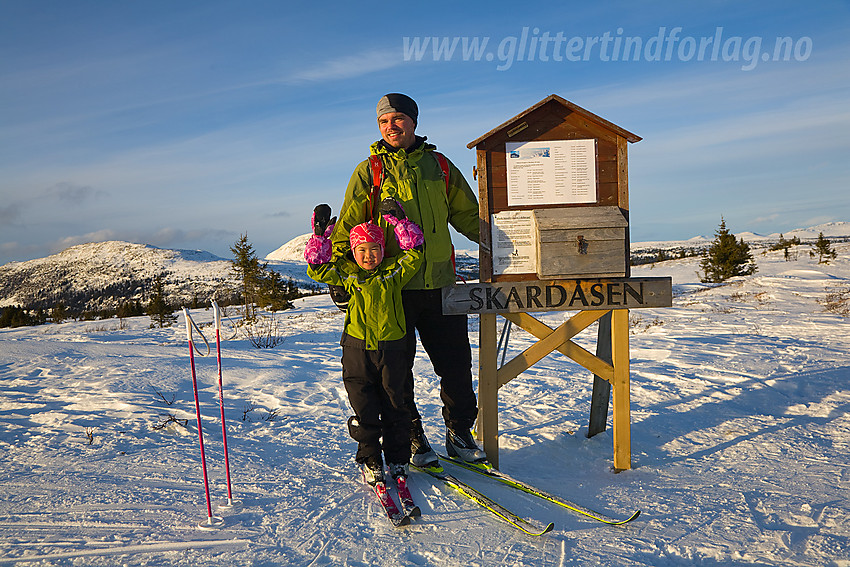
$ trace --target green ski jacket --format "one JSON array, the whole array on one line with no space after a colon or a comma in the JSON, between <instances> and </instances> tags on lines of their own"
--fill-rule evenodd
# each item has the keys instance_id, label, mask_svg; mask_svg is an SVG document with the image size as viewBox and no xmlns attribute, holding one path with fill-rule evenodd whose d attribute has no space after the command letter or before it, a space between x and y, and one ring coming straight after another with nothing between
<instances>
[{"instance_id":1,"label":"green ski jacket","mask_svg":"<svg viewBox=\"0 0 850 567\"><path fill-rule=\"evenodd\" d=\"M341 344L368 350L401 349L405 348L403 339L406 333L406 324L400 290L417 272L422 259L422 252L412 248L392 258L385 259L376 269L368 271L364 270L346 256L335 261L319 265L309 265L307 273L312 279L327 284L343 286L351 296L348 305Z\"/></svg>"},{"instance_id":2,"label":"green ski jacket","mask_svg":"<svg viewBox=\"0 0 850 567\"><path fill-rule=\"evenodd\" d=\"M448 192L441 168L432 153L437 147L417 136L417 143L411 151L391 149L380 140L370 146L371 154L382 156L384 176L379 197L369 210L369 197L373 187L369 161L365 160L358 165L352 175L347 188L339 219L331 236L335 259L343 256L349 251L349 231L356 225L371 219L384 228L387 245L386 254L391 257L399 251L392 227L381 218L378 211L380 201L390 196L402 204L407 217L422 228L425 240L422 268L406 284L405 289L435 289L454 284L455 276L451 236L448 228L449 224L473 242L479 242L479 211L476 197L461 173L453 164L449 163L449 175Z\"/></svg>"}]
</instances>

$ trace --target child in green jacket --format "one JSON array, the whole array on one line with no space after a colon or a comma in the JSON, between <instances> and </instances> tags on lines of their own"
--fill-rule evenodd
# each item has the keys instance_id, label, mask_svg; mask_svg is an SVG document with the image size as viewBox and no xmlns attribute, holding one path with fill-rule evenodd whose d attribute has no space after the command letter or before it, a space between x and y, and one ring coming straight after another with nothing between
<instances>
[{"instance_id":1,"label":"child in green jacket","mask_svg":"<svg viewBox=\"0 0 850 567\"><path fill-rule=\"evenodd\" d=\"M349 433L358 443L356 459L370 485L384 481L382 451L393 479L406 475L410 452L409 424L410 414L404 400L411 395L407 378L406 326L400 290L417 271L422 261L421 247L424 239L420 228L405 217L400 207L394 209L396 216L385 214L384 219L392 225L402 253L392 258L384 258L384 229L370 221L356 226L350 231L351 257L345 256L332 263L329 236L333 228L329 207L321 204L314 213L312 222L314 231L305 251L309 276L316 281L344 287L350 295L341 342L344 384L355 415L348 420Z\"/></svg>"}]
</instances>

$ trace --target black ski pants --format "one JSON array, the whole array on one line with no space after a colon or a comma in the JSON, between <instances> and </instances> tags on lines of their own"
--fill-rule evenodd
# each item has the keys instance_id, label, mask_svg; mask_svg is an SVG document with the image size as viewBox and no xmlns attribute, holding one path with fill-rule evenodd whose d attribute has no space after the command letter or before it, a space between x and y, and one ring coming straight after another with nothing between
<instances>
[{"instance_id":1,"label":"black ski pants","mask_svg":"<svg viewBox=\"0 0 850 567\"><path fill-rule=\"evenodd\" d=\"M416 350L416 332L433 366L435 372L440 378L440 393L443 404L442 414L447 427L458 430L470 430L477 417L477 403L472 381L471 365L472 361L466 315L443 315L442 310L442 293L440 289L432 290L403 290L402 295L406 324L408 350L407 373L409 396L406 404L410 413L414 430L421 425L421 417L415 405L413 368Z\"/></svg>"},{"instance_id":2,"label":"black ski pants","mask_svg":"<svg viewBox=\"0 0 850 567\"><path fill-rule=\"evenodd\" d=\"M409 426L411 418L405 402L412 396L408 393L408 382L406 377L408 356L405 349L369 350L343 345L342 367L344 384L357 421L349 419L349 434L359 443L355 461L362 463L376 459L380 462L382 448L387 463L407 463L410 458Z\"/></svg>"}]
</instances>

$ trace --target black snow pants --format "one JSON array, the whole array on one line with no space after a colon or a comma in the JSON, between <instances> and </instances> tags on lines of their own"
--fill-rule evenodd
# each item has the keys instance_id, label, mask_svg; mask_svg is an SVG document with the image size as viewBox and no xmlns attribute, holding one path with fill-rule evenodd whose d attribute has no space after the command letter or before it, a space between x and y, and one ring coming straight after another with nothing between
<instances>
[{"instance_id":1,"label":"black snow pants","mask_svg":"<svg viewBox=\"0 0 850 567\"><path fill-rule=\"evenodd\" d=\"M412 432L421 425L421 417L415 405L413 368L416 350L416 332L433 366L435 372L440 378L440 393L443 404L442 414L446 425L452 429L467 430L472 429L478 413L476 396L473 388L471 368L472 361L466 315L442 315L442 293L440 289L432 290L403 290L402 295L406 324L406 337L408 345L407 375L409 396L406 402L412 421Z\"/></svg>"},{"instance_id":2,"label":"black snow pants","mask_svg":"<svg viewBox=\"0 0 850 567\"><path fill-rule=\"evenodd\" d=\"M409 426L411 418L405 401L412 396L408 393L407 368L407 352L403 349L369 350L343 345L342 365L343 369L343 379L350 403L355 413L355 419L349 420L349 434L359 443L355 461L362 463L376 459L380 462L382 448L387 463L407 463L410 458Z\"/></svg>"}]
</instances>

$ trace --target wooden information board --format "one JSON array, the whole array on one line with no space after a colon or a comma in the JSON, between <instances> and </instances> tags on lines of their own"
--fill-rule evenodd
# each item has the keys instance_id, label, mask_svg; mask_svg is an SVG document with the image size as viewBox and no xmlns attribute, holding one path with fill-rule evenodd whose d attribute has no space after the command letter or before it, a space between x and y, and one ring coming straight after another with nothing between
<instances>
[{"instance_id":1,"label":"wooden information board","mask_svg":"<svg viewBox=\"0 0 850 567\"><path fill-rule=\"evenodd\" d=\"M631 469L629 398L628 309L671 306L673 300L671 278L629 278L629 209L627 145L641 138L554 94L468 144L477 151L476 176L479 188L480 247L479 252L480 283L459 285L443 291L443 313L463 313L480 315L479 392L478 437L491 462L498 467L498 389L555 349L593 372L594 388L589 436L605 428L609 396L613 393L614 469ZM540 339L534 345L500 368L497 363L496 316L501 316ZM599 321L597 351L594 355L570 340L573 336ZM529 312L578 310L555 330L534 318Z\"/></svg>"}]
</instances>

